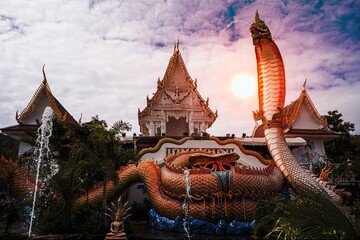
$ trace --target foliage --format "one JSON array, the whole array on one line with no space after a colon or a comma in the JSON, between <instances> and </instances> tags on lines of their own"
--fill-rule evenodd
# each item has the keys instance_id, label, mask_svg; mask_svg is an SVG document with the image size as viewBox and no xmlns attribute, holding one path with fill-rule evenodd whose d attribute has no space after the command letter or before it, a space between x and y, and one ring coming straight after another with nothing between
<instances>
[{"instance_id":1,"label":"foliage","mask_svg":"<svg viewBox=\"0 0 360 240\"><path fill-rule=\"evenodd\" d=\"M331 199L320 195L311 194L304 191L302 195L288 203L285 208L283 214L280 214L278 221L272 230L266 237L266 239L345 239L360 239L360 229L359 220L353 217L340 206L332 201Z\"/></svg>"},{"instance_id":2,"label":"foliage","mask_svg":"<svg viewBox=\"0 0 360 240\"><path fill-rule=\"evenodd\" d=\"M17 157L19 146L19 142L14 139L7 136L1 133L0 134L0 156L2 155L7 159L16 159Z\"/></svg>"},{"instance_id":3,"label":"foliage","mask_svg":"<svg viewBox=\"0 0 360 240\"><path fill-rule=\"evenodd\" d=\"M275 199L258 201L256 208L256 214L255 221L256 223L254 228L253 237L255 239L264 239L267 233L271 231L275 225L279 217L284 210L286 202L281 198L273 198Z\"/></svg>"},{"instance_id":4,"label":"foliage","mask_svg":"<svg viewBox=\"0 0 360 240\"><path fill-rule=\"evenodd\" d=\"M328 115L324 115L323 117L325 117L327 121L329 129L336 132L340 132L342 138L345 138L350 136L350 132L355 131L355 125L354 123L346 122L342 119L342 114L337 111L339 110L335 110L331 111L328 111Z\"/></svg>"},{"instance_id":5,"label":"foliage","mask_svg":"<svg viewBox=\"0 0 360 240\"><path fill-rule=\"evenodd\" d=\"M116 121L112 126L112 128L115 132L117 134L121 134L125 132L126 131L131 131L132 129L132 127L130 123L126 121L120 120L121 121Z\"/></svg>"},{"instance_id":6,"label":"foliage","mask_svg":"<svg viewBox=\"0 0 360 240\"><path fill-rule=\"evenodd\" d=\"M22 198L15 198L15 196L23 197L24 193L18 185L20 178L26 173L22 169L17 166L10 161L4 160L4 162L0 162L0 193L2 193L2 199L0 203L0 225L5 225L4 233L10 233L13 228L14 224L19 222L24 221L24 217L23 213L24 211L25 203Z\"/></svg>"},{"instance_id":7,"label":"foliage","mask_svg":"<svg viewBox=\"0 0 360 240\"><path fill-rule=\"evenodd\" d=\"M0 200L0 225L5 225L5 229L4 232L7 233L11 233L13 227L16 223L23 222L25 219L23 212L25 204L24 201L20 200L13 199L11 200Z\"/></svg>"},{"instance_id":8,"label":"foliage","mask_svg":"<svg viewBox=\"0 0 360 240\"><path fill-rule=\"evenodd\" d=\"M358 219L360 219L360 202L357 202L357 203L351 206L348 206L348 210L350 214L354 216Z\"/></svg>"},{"instance_id":9,"label":"foliage","mask_svg":"<svg viewBox=\"0 0 360 240\"><path fill-rule=\"evenodd\" d=\"M82 233L84 238L91 238L91 234L104 228L98 224L105 222L98 218L104 218L99 214L99 209L92 208L88 203L81 211L72 212L72 205L77 198L81 195L88 194L94 185L102 184L105 193L105 183L110 180L117 182L117 177L116 170L128 160L123 160L124 156L130 156L123 148L116 135L120 131L125 131L132 128L124 121L119 121L116 125L116 129L112 128L108 129L107 122L96 116L89 121L79 126L68 125L58 119L54 119L53 124L53 133L50 139L50 147L54 154L53 154L60 166L59 171L49 182L49 186L48 191L44 192L39 201L38 208L37 228L43 233ZM102 209L106 205L107 199L104 193Z\"/></svg>"},{"instance_id":10,"label":"foliage","mask_svg":"<svg viewBox=\"0 0 360 240\"><path fill-rule=\"evenodd\" d=\"M341 134L340 137L327 142L325 146L327 155L327 157L336 163L339 163L345 161L353 156L353 151L355 147L354 143L351 141L351 137L350 132L355 131L355 124L349 122L345 122L342 118L342 114L335 110L333 111L328 111L328 115L324 115L328 123L329 129L335 132L339 132Z\"/></svg>"},{"instance_id":11,"label":"foliage","mask_svg":"<svg viewBox=\"0 0 360 240\"><path fill-rule=\"evenodd\" d=\"M334 176L351 180L352 176L355 177L355 180L360 180L360 136L356 135L352 135L349 133L355 131L355 124L353 123L347 122L342 119L342 114L336 110L332 111L328 111L328 115L323 116L327 119L329 129L333 131L341 133L340 137L329 141L325 143L325 148L327 155L328 159L332 162L341 164L333 172ZM347 161L350 160L351 164Z\"/></svg>"}]
</instances>

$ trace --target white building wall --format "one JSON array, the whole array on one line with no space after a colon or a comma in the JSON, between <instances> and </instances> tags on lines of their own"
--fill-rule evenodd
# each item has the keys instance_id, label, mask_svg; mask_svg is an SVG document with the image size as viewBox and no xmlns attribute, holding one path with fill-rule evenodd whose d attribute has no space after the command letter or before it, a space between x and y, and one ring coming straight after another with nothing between
<instances>
[{"instance_id":1,"label":"white building wall","mask_svg":"<svg viewBox=\"0 0 360 240\"><path fill-rule=\"evenodd\" d=\"M292 126L293 129L318 129L322 127L320 124L315 121L310 113L310 110L309 112L303 104L300 109L300 113L298 117L295 121Z\"/></svg>"},{"instance_id":2,"label":"white building wall","mask_svg":"<svg viewBox=\"0 0 360 240\"><path fill-rule=\"evenodd\" d=\"M323 141L321 138L317 138L313 137L315 138L310 138L306 139L307 143L307 145L293 149L292 151L295 157L301 165L307 166L312 170L313 166L317 166L321 165L324 161L325 153L325 149Z\"/></svg>"}]
</instances>

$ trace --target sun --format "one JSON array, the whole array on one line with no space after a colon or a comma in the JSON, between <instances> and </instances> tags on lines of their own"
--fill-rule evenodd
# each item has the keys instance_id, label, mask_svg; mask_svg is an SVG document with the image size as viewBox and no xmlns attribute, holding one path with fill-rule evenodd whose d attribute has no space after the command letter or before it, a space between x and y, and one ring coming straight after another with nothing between
<instances>
[{"instance_id":1,"label":"sun","mask_svg":"<svg viewBox=\"0 0 360 240\"><path fill-rule=\"evenodd\" d=\"M236 75L232 81L231 88L234 94L238 97L244 99L244 98L248 98L254 94L257 86L255 79L249 75L243 74L238 74L240 75Z\"/></svg>"}]
</instances>

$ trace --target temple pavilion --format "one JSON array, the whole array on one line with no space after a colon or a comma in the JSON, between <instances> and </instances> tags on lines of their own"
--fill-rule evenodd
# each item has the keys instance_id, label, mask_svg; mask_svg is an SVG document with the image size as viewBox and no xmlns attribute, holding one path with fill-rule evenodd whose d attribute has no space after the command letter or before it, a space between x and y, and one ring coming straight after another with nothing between
<instances>
[{"instance_id":1,"label":"temple pavilion","mask_svg":"<svg viewBox=\"0 0 360 240\"><path fill-rule=\"evenodd\" d=\"M329 131L326 119L320 115L309 95L306 86L307 79L305 80L299 97L284 108L285 121L286 127L284 131L286 138L302 137L307 143L305 146L298 147L292 150L294 155L301 165L308 165L311 170L313 165L324 161L325 154L325 148L324 143L332 139L339 137L340 133ZM263 125L256 124L253 131L252 137L257 138L264 138L264 132Z\"/></svg>"},{"instance_id":2,"label":"temple pavilion","mask_svg":"<svg viewBox=\"0 0 360 240\"><path fill-rule=\"evenodd\" d=\"M33 148L32 143L34 139L34 134L38 128L41 121L42 115L46 107L48 106L52 108L54 113L61 121L75 125L79 125L79 124L57 99L53 94L50 89L43 66L43 80L28 104L22 111L20 114L16 111L16 120L18 124L0 129L4 133L20 142L19 147L19 155L20 155Z\"/></svg>"},{"instance_id":3,"label":"temple pavilion","mask_svg":"<svg viewBox=\"0 0 360 240\"><path fill-rule=\"evenodd\" d=\"M209 107L209 97L205 101L197 89L197 79L193 80L190 76L188 72L179 49L179 41L174 46L174 51L169 61L168 66L162 79L159 78L157 82L157 92L150 98L146 98L147 105L142 111L138 110L138 119L140 127L140 131L143 136L184 136L195 135L202 136L213 124L217 117L217 111L214 113Z\"/></svg>"}]
</instances>

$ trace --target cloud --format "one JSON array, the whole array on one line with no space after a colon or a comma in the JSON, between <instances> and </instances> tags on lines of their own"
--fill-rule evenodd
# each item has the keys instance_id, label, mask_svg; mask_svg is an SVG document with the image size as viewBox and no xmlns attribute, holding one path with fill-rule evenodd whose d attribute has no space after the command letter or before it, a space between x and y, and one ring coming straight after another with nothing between
<instances>
[{"instance_id":1,"label":"cloud","mask_svg":"<svg viewBox=\"0 0 360 240\"><path fill-rule=\"evenodd\" d=\"M325 115L328 110L338 109L343 115L345 121L351 121L360 127L360 119L358 106L359 78L359 14L355 11L360 7L358 1L319 1L312 3L305 1L179 1L172 0L156 1L107 0L79 1L61 0L46 2L40 1L6 1L0 11L0 54L2 61L0 68L0 127L16 124L14 118L16 110L21 111L27 104L42 80L41 68L44 63L48 80L53 93L77 120L83 114L83 121L89 121L93 115L98 115L110 124L120 119L128 121L133 125L133 131L138 133L137 110L145 108L147 95L151 96L156 90L156 80L163 77L172 52L174 43L179 37L180 49L191 77L198 80L198 89L203 98L210 97L210 107L219 111L219 117L209 132L215 135L251 133L254 125L251 111L258 108L257 95L243 101L232 95L230 88L231 79L237 74L246 73L256 78L256 62L251 38L248 30L256 10L260 11L260 16L268 25L284 59L287 78L287 104L299 96L304 79L307 75L309 93L320 113Z\"/></svg>"}]
</instances>

